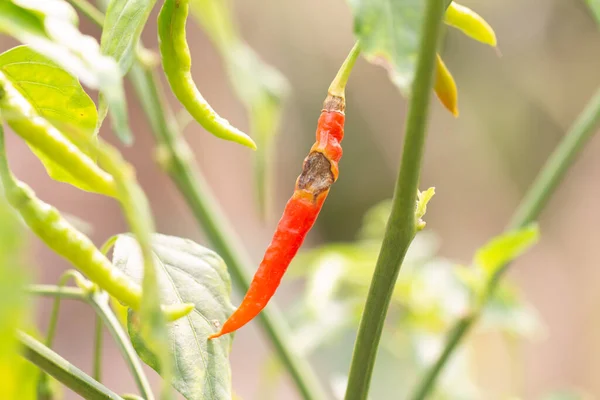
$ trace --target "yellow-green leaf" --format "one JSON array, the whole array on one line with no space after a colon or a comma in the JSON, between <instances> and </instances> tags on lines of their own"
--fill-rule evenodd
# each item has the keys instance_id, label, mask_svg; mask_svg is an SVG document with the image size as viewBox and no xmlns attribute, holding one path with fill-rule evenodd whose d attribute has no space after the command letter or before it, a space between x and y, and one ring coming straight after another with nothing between
<instances>
[{"instance_id":1,"label":"yellow-green leaf","mask_svg":"<svg viewBox=\"0 0 600 400\"><path fill-rule=\"evenodd\" d=\"M5 0L0 2L0 32L11 36L23 43L29 45L37 52L45 56L76 76L89 88L98 89L110 107L112 126L119 137L126 141L131 137L128 124L128 117L122 78L115 60L102 54L98 43L93 37L83 34L78 30L76 14L72 7L64 0L52 0L52 2L36 0Z\"/></svg>"},{"instance_id":2,"label":"yellow-green leaf","mask_svg":"<svg viewBox=\"0 0 600 400\"><path fill-rule=\"evenodd\" d=\"M476 252L474 260L475 264L485 272L488 277L492 275L506 264L514 260L531 247L539 240L539 230L537 225L533 224L522 229L506 233L494 238Z\"/></svg>"},{"instance_id":3,"label":"yellow-green leaf","mask_svg":"<svg viewBox=\"0 0 600 400\"><path fill-rule=\"evenodd\" d=\"M40 116L56 127L86 154L93 157L97 113L94 103L81 86L76 78L53 61L38 53L28 46L19 46L0 54L0 69L36 112ZM84 190L96 192L95 188L86 181L75 178L69 170L39 151L32 147L35 154L42 162L53 179L71 184ZM12 127L16 120L9 115L5 118Z\"/></svg>"}]
</instances>

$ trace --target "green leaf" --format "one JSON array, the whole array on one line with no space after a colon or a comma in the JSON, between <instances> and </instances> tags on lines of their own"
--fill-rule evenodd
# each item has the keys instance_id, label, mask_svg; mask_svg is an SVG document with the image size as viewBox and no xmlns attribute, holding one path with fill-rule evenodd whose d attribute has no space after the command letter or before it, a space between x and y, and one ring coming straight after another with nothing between
<instances>
[{"instance_id":1,"label":"green leaf","mask_svg":"<svg viewBox=\"0 0 600 400\"><path fill-rule=\"evenodd\" d=\"M25 296L24 287L25 279L23 266L19 254L23 232L19 228L18 223L11 212L9 207L4 201L0 199L0 399L15 399L32 400L36 398L36 390L37 370L33 365L27 362L20 356L19 347L15 334L17 329L23 327L26 321L28 308Z\"/></svg>"},{"instance_id":2,"label":"green leaf","mask_svg":"<svg viewBox=\"0 0 600 400\"><path fill-rule=\"evenodd\" d=\"M122 74L125 75L131 67L141 34L151 12L157 0L111 0L107 8L101 40L101 49L103 53L114 58L118 63Z\"/></svg>"},{"instance_id":3,"label":"green leaf","mask_svg":"<svg viewBox=\"0 0 600 400\"><path fill-rule=\"evenodd\" d=\"M418 190L417 197L417 202L415 215L416 223L417 230L419 231L425 228L426 223L422 219L426 213L427 209L427 205L432 198L435 194L435 188L432 187L423 192Z\"/></svg>"},{"instance_id":4,"label":"green leaf","mask_svg":"<svg viewBox=\"0 0 600 400\"><path fill-rule=\"evenodd\" d=\"M81 86L76 78L46 57L37 53L28 46L19 46L0 54L0 69L11 81L16 88L36 111L40 115L62 132L87 155L92 155L97 117L97 113L94 103ZM94 191L87 181L79 180L71 175L68 168L64 168L41 152L32 147L32 150L45 166L50 176L55 180L68 183L87 191ZM7 117L10 125L11 119Z\"/></svg>"},{"instance_id":5,"label":"green leaf","mask_svg":"<svg viewBox=\"0 0 600 400\"><path fill-rule=\"evenodd\" d=\"M98 42L90 36L84 35L77 28L77 21L75 12L65 0L54 0L50 3L46 1L34 0L0 1L0 32L12 36L21 42L30 45L33 50L47 57L80 79L82 83L92 89L100 90L102 96L110 107L112 124L116 134L126 142L130 141L131 135L128 124L128 117L122 78L118 65L113 58L101 54Z\"/></svg>"},{"instance_id":6,"label":"green leaf","mask_svg":"<svg viewBox=\"0 0 600 400\"><path fill-rule=\"evenodd\" d=\"M474 263L485 272L486 276L491 276L509 262L514 260L531 247L539 240L539 230L537 225L533 224L522 229L506 233L494 238L477 251L474 258Z\"/></svg>"},{"instance_id":7,"label":"green leaf","mask_svg":"<svg viewBox=\"0 0 600 400\"><path fill-rule=\"evenodd\" d=\"M587 2L593 13L594 14L597 21L600 25L600 0L587 0Z\"/></svg>"},{"instance_id":8,"label":"green leaf","mask_svg":"<svg viewBox=\"0 0 600 400\"><path fill-rule=\"evenodd\" d=\"M231 399L231 374L228 357L232 340L231 335L207 342L207 338L233 312L234 308L230 301L231 285L226 266L217 254L187 239L155 234L153 238L153 248L157 267L157 274L160 296L163 304L172 304L193 303L197 306L191 314L167 326L169 339L176 361L175 376L172 385L188 399ZM137 282L141 282L143 271L143 263L137 242L130 235L121 235L115 245L113 259L114 264ZM146 346L137 328L136 315L130 313L128 318L129 332L136 350L144 362L160 373L161 369L156 357Z\"/></svg>"},{"instance_id":9,"label":"green leaf","mask_svg":"<svg viewBox=\"0 0 600 400\"><path fill-rule=\"evenodd\" d=\"M405 0L401 1L389 0L348 0L354 17L354 31L360 42L365 58L372 63L381 65L388 70L391 79L400 89L403 93L407 93L413 78L418 48L419 31L424 10L424 2L420 0Z\"/></svg>"},{"instance_id":10,"label":"green leaf","mask_svg":"<svg viewBox=\"0 0 600 400\"><path fill-rule=\"evenodd\" d=\"M257 144L254 167L255 183L255 192L260 211L264 216L270 208L270 199L271 177L274 148L273 147L280 121L284 99L289 92L289 84L280 72L273 67L265 63L255 51L243 42L235 27L232 14L227 2L216 0L190 0L191 14L211 39L224 60L231 84L238 98L242 101L249 115L250 131Z\"/></svg>"}]
</instances>

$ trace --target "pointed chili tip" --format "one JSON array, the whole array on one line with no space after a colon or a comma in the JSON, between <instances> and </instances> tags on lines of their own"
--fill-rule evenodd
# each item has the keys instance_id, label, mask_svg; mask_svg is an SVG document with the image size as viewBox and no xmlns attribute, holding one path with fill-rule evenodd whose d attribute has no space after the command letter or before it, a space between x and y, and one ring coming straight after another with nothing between
<instances>
[{"instance_id":1,"label":"pointed chili tip","mask_svg":"<svg viewBox=\"0 0 600 400\"><path fill-rule=\"evenodd\" d=\"M224 334L220 331L216 333L209 336L207 340L211 340L219 337L223 335Z\"/></svg>"},{"instance_id":2,"label":"pointed chili tip","mask_svg":"<svg viewBox=\"0 0 600 400\"><path fill-rule=\"evenodd\" d=\"M167 322L172 322L184 317L190 313L196 306L192 303L186 303L182 304L179 304L167 306L163 306L162 308L165 314Z\"/></svg>"}]
</instances>

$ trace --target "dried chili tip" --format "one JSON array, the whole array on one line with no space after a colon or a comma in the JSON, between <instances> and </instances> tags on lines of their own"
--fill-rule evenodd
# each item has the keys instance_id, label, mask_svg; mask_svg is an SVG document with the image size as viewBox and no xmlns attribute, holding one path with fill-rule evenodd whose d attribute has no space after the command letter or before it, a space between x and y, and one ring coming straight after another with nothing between
<instances>
[{"instance_id":1,"label":"dried chili tip","mask_svg":"<svg viewBox=\"0 0 600 400\"><path fill-rule=\"evenodd\" d=\"M437 53L434 90L438 98L445 108L451 112L455 118L459 116L458 103L458 93L456 84L450 72L439 55Z\"/></svg>"}]
</instances>

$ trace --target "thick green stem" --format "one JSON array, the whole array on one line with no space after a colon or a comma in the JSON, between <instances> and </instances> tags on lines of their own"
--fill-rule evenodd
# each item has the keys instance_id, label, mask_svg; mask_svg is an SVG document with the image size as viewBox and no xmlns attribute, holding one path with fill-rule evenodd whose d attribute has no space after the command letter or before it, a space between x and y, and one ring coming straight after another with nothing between
<instances>
[{"instance_id":1,"label":"thick green stem","mask_svg":"<svg viewBox=\"0 0 600 400\"><path fill-rule=\"evenodd\" d=\"M199 170L193 167L193 158L186 142L176 129L175 124L168 120L172 115L162 101L157 77L151 71L143 70L137 63L131 70L130 77L147 116L151 124L153 133L156 137L159 160L182 194L196 219L206 233L216 250L223 258L228 266L235 284L243 291L247 291L251 278L248 272L253 265L239 238L231 226L214 197ZM290 334L283 319L274 306L270 305L268 309L264 310L259 316L259 321L280 359L289 372L300 393L304 399L326 399L325 392L309 363L288 345Z\"/></svg>"},{"instance_id":2,"label":"thick green stem","mask_svg":"<svg viewBox=\"0 0 600 400\"><path fill-rule=\"evenodd\" d=\"M24 357L59 381L79 395L88 400L122 400L122 398L92 378L41 343L25 333L19 332L18 337L23 349L23 353Z\"/></svg>"},{"instance_id":3,"label":"thick green stem","mask_svg":"<svg viewBox=\"0 0 600 400\"><path fill-rule=\"evenodd\" d=\"M600 120L600 88L594 96L572 126L568 132L548 159L515 212L508 225L508 230L520 229L537 219L569 169L572 165L580 151L593 135ZM436 380L454 351L477 321L480 312L476 309L471 316L459 320L451 330L443 350L434 363L426 372L416 389L411 399L416 400L423 400L434 389ZM507 264L494 275L487 289L486 297L490 298L498 285L501 278L507 270L509 264Z\"/></svg>"},{"instance_id":4,"label":"thick green stem","mask_svg":"<svg viewBox=\"0 0 600 400\"><path fill-rule=\"evenodd\" d=\"M349 400L362 400L367 398L373 369L384 323L391 297L404 256L416 233L415 209L422 157L423 156L430 96L432 87L438 39L440 35L445 6L442 0L427 0L424 15L415 77L413 82L406 126L406 131L401 165L396 184L391 212L360 324L353 355L345 398Z\"/></svg>"}]
</instances>

